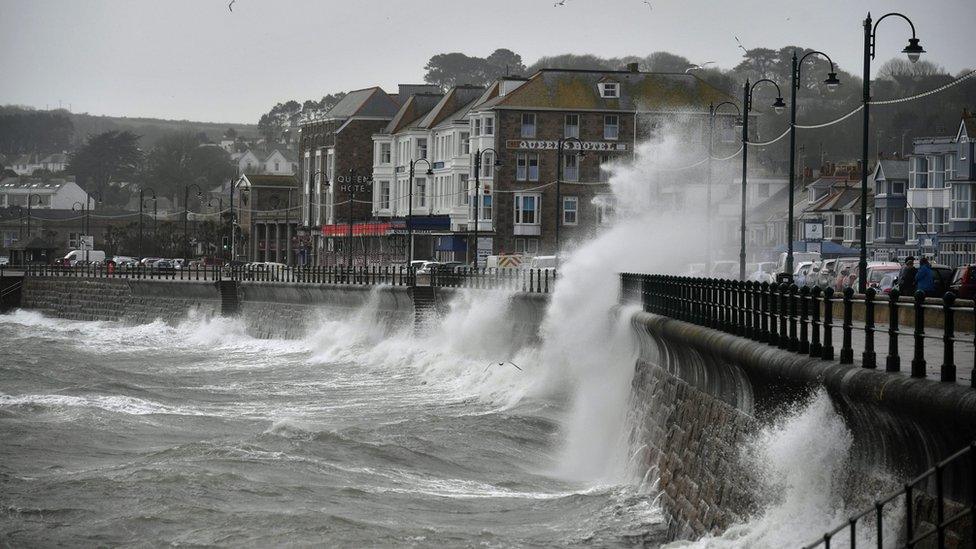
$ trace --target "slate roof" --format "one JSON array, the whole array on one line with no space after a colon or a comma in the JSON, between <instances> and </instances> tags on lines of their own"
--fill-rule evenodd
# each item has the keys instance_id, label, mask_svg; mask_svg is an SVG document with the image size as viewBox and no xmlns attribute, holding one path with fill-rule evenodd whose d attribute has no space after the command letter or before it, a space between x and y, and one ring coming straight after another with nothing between
<instances>
[{"instance_id":1,"label":"slate roof","mask_svg":"<svg viewBox=\"0 0 976 549\"><path fill-rule=\"evenodd\" d=\"M902 180L907 181L909 176L909 162L906 160L881 160L876 168L874 176L877 177L877 170L881 169L885 179L889 181L894 180Z\"/></svg>"},{"instance_id":2,"label":"slate roof","mask_svg":"<svg viewBox=\"0 0 976 549\"><path fill-rule=\"evenodd\" d=\"M57 190L69 182L63 179L54 179L47 181L23 178L15 178L11 177L0 181L0 191L4 190L19 189Z\"/></svg>"},{"instance_id":3,"label":"slate roof","mask_svg":"<svg viewBox=\"0 0 976 549\"><path fill-rule=\"evenodd\" d=\"M390 134L396 133L410 127L423 127L420 123L422 118L434 108L441 100L445 96L442 94L416 94L410 96L403 104L388 125L384 128L383 133Z\"/></svg>"},{"instance_id":4,"label":"slate roof","mask_svg":"<svg viewBox=\"0 0 976 549\"><path fill-rule=\"evenodd\" d=\"M295 176L291 175L250 174L244 175L251 187L285 187L298 188L299 184Z\"/></svg>"},{"instance_id":5,"label":"slate roof","mask_svg":"<svg viewBox=\"0 0 976 549\"><path fill-rule=\"evenodd\" d=\"M560 69L542 69L529 78L527 82L503 96L489 98L475 108L605 110L629 112L692 108L703 111L708 104L736 100L729 95L692 74ZM619 82L619 98L600 97L598 83L608 79Z\"/></svg>"},{"instance_id":6,"label":"slate roof","mask_svg":"<svg viewBox=\"0 0 976 549\"><path fill-rule=\"evenodd\" d=\"M440 101L424 118L420 123L420 126L429 128L438 126L445 121L449 123L462 117L478 97L485 91L485 87L465 85L452 87Z\"/></svg>"},{"instance_id":7,"label":"slate roof","mask_svg":"<svg viewBox=\"0 0 976 549\"><path fill-rule=\"evenodd\" d=\"M802 212L813 212L844 211L849 210L859 203L861 190L858 182L852 182L850 186L845 182L844 184L835 186L827 196L816 202L805 207Z\"/></svg>"},{"instance_id":8,"label":"slate roof","mask_svg":"<svg viewBox=\"0 0 976 549\"><path fill-rule=\"evenodd\" d=\"M350 92L327 112L326 118L346 118L357 116L390 117L395 115L400 106L396 101L378 86Z\"/></svg>"}]
</instances>

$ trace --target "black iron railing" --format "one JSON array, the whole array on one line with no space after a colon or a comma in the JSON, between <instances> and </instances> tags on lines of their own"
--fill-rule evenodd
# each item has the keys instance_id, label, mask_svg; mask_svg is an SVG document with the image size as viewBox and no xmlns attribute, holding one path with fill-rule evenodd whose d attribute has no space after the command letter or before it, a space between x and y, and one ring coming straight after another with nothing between
<instances>
[{"instance_id":1,"label":"black iron railing","mask_svg":"<svg viewBox=\"0 0 976 549\"><path fill-rule=\"evenodd\" d=\"M964 459L968 457L971 472L970 479L976 479L976 440L954 454L939 462L932 468L904 484L902 488L884 498L877 500L872 507L851 517L844 523L825 533L822 538L804 547L804 549L831 548L831 542L836 541L855 549L858 541L858 526L874 526L876 547L894 546L912 548L919 545L940 548L962 546L946 542L952 526L970 516L970 532L961 532L962 528L955 528L956 535L969 536L970 543L976 543L976 503L976 496L967 504L960 504L946 499L946 470L952 467L964 468ZM896 543L884 544L885 508L897 503L899 499L903 499L905 520L897 535ZM924 487L933 483L935 490L934 500L935 516L930 520L916 520L916 509L921 506L921 499L932 497ZM970 494L976 494L976 485L970 487ZM893 517L886 517L891 521L899 521ZM836 538L846 535L848 539Z\"/></svg>"},{"instance_id":2,"label":"black iron railing","mask_svg":"<svg viewBox=\"0 0 976 549\"><path fill-rule=\"evenodd\" d=\"M839 329L841 346L837 354L840 364L854 364L856 350L863 368L877 368L876 336L887 338L887 354L884 364L888 372L902 371L899 337L912 337L913 349L910 371L912 377L923 378L927 376L927 363L940 358L926 351L926 344L938 342L941 346L939 376L943 382L957 382L956 347L962 345L976 363L976 335L956 333L956 316L964 313L969 321L976 322L976 303L967 300L964 307L957 306L956 296L949 292L940 298L927 298L919 291L910 299L901 298L895 288L887 295L880 295L871 287L862 295L855 295L854 290L847 287L838 297L832 288L798 288L797 285L628 273L621 275L621 300L641 303L645 311L715 329L823 360L835 360L835 336ZM899 316L911 317L911 332L901 331ZM862 320L854 322L855 305ZM976 388L976 375L970 375L970 384ZM877 321L882 311L885 324L880 326ZM835 308L841 312L840 323L835 318Z\"/></svg>"},{"instance_id":3,"label":"black iron railing","mask_svg":"<svg viewBox=\"0 0 976 549\"><path fill-rule=\"evenodd\" d=\"M521 269L459 268L426 272L405 266L371 266L355 267L335 266L291 267L283 265L250 265L227 267L194 265L183 268L158 268L142 266L124 267L101 265L66 266L48 265L30 265L21 267L0 266L0 275L18 273L33 277L114 278L203 281L229 280L263 282L363 285L425 286L482 289L504 289L530 293L550 294L555 286L556 272L551 269Z\"/></svg>"}]
</instances>

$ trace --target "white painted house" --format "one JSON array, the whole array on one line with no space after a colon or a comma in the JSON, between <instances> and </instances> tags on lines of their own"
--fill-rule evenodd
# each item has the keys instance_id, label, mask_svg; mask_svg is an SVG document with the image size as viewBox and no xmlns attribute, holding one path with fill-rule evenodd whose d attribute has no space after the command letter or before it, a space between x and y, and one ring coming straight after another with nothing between
<instances>
[{"instance_id":1,"label":"white painted house","mask_svg":"<svg viewBox=\"0 0 976 549\"><path fill-rule=\"evenodd\" d=\"M89 198L87 193L79 186L75 182L62 179L57 179L46 181L18 177L0 180L0 208L16 206L27 208L29 199L31 208L42 209L71 210L76 203L83 205L87 202L92 210L96 209L96 201Z\"/></svg>"}]
</instances>

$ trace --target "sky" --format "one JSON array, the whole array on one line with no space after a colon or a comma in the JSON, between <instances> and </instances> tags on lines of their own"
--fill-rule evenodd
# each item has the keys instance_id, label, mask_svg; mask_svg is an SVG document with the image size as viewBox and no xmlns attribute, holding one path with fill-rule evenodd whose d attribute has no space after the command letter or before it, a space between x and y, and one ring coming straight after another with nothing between
<instances>
[{"instance_id":1,"label":"sky","mask_svg":"<svg viewBox=\"0 0 976 549\"><path fill-rule=\"evenodd\" d=\"M379 85L392 92L398 83L422 83L426 61L434 54L458 51L482 57L499 48L512 49L529 65L542 56L570 53L615 57L669 51L699 63L714 61L724 69L737 65L742 55L734 36L747 48L797 45L823 50L845 70L859 75L862 71L863 19L869 10L876 17L893 10L912 18L927 58L953 72L976 67L976 52L967 47L976 18L976 0L803 0L565 0L564 5L553 5L554 0L234 0L231 12L225 0L0 0L0 104L21 104L40 108L69 107L75 112L121 116L252 123L278 101L317 99L328 93ZM875 68L889 58L899 56L911 33L905 21L890 17L879 27Z\"/></svg>"}]
</instances>

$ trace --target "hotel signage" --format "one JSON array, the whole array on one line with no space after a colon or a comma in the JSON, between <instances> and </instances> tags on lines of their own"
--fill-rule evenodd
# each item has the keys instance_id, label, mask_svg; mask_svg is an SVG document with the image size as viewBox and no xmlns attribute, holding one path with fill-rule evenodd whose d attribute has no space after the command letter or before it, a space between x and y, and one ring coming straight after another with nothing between
<instances>
[{"instance_id":1,"label":"hotel signage","mask_svg":"<svg viewBox=\"0 0 976 549\"><path fill-rule=\"evenodd\" d=\"M564 142L564 150L605 151L627 151L625 143L602 141L586 141L581 143L573 141ZM559 144L558 140L507 140L506 145L507 149L550 150L557 150Z\"/></svg>"}]
</instances>

